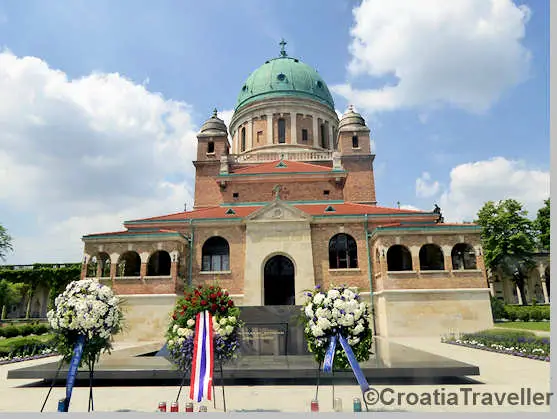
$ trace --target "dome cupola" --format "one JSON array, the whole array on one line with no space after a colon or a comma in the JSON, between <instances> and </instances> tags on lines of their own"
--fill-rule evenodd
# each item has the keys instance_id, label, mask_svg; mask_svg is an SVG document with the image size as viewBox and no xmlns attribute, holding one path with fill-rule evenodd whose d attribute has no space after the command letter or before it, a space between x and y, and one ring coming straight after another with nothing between
<instances>
[{"instance_id":1,"label":"dome cupola","mask_svg":"<svg viewBox=\"0 0 557 419\"><path fill-rule=\"evenodd\" d=\"M216 135L221 134L228 135L227 128L223 120L219 119L217 115L217 109L214 109L213 112L212 117L205 122L200 129L200 133L208 135Z\"/></svg>"},{"instance_id":2,"label":"dome cupola","mask_svg":"<svg viewBox=\"0 0 557 419\"><path fill-rule=\"evenodd\" d=\"M294 97L310 99L321 103L334 110L334 102L331 94L325 82L316 70L296 58L290 57L286 54L285 48L286 42L282 40L280 56L267 61L249 76L243 85L239 94L235 110L239 109L248 104L261 100L277 97Z\"/></svg>"}]
</instances>

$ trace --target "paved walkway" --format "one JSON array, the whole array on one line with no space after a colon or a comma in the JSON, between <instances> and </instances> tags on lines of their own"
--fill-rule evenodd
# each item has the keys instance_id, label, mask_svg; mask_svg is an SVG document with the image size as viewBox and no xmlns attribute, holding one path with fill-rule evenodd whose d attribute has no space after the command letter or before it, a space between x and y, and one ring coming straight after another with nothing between
<instances>
[{"instance_id":1,"label":"paved walkway","mask_svg":"<svg viewBox=\"0 0 557 419\"><path fill-rule=\"evenodd\" d=\"M391 391L405 393L401 398L402 406L394 404L389 406L377 404L375 410L489 412L501 411L510 412L549 412L549 406L515 406L507 404L499 407L494 399L491 405L481 405L482 397L477 398L477 405L464 405L464 394L468 394L470 403L473 396L469 392L520 392L521 388L529 388L537 392L550 392L550 363L440 343L438 338L398 338L395 342L479 366L481 375L474 378L479 384L410 385L374 386L377 391L382 391L391 399ZM259 409L289 412L309 412L311 398L315 396L315 386L230 386L225 388L228 411L235 410L255 410ZM177 396L178 387L99 387L94 389L95 411L114 411L126 409L135 411L152 412L159 401L165 400L169 403ZM28 387L34 380L6 380L7 372L11 369L57 361L56 357L0 366L0 412L39 412L48 391L46 387ZM351 411L353 398L361 395L356 385L348 386L334 386L335 396L342 398L344 411ZM81 412L87 411L88 399L88 388L74 388L70 411ZM319 393L320 408L322 412L332 412L332 387L322 386ZM407 393L414 393L421 398L424 392L433 393L436 389L439 394L438 400L441 404L428 406L413 404L415 396ZM64 396L65 388L58 387L53 390L44 412L56 411L57 400ZM223 411L221 388L216 387L217 409L208 403L208 411ZM447 405L452 392L458 395L459 406ZM134 344L119 343L116 350L124 350ZM186 386L180 398L182 406L189 391ZM446 398L443 404L442 395Z\"/></svg>"}]
</instances>

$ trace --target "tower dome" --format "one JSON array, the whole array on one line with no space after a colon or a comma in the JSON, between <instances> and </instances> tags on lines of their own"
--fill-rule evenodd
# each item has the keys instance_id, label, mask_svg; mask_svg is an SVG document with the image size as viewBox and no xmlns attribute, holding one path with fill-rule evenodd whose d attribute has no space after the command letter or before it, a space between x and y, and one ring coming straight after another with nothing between
<instances>
[{"instance_id":1,"label":"tower dome","mask_svg":"<svg viewBox=\"0 0 557 419\"><path fill-rule=\"evenodd\" d=\"M243 85L237 99L235 111L250 103L260 100L277 97L297 97L311 99L324 104L334 110L334 102L331 94L325 82L316 70L296 58L288 57L284 48L285 43L283 40L280 56L267 61L250 75Z\"/></svg>"},{"instance_id":2,"label":"tower dome","mask_svg":"<svg viewBox=\"0 0 557 419\"><path fill-rule=\"evenodd\" d=\"M339 123L339 131L350 131L357 130L368 129L365 122L364 118L358 113L354 111L353 105L350 105L347 111L343 115Z\"/></svg>"},{"instance_id":3,"label":"tower dome","mask_svg":"<svg viewBox=\"0 0 557 419\"><path fill-rule=\"evenodd\" d=\"M218 118L216 108L213 111L212 117L205 122L200 129L200 133L205 134L223 134L227 135L227 128L223 120Z\"/></svg>"}]
</instances>

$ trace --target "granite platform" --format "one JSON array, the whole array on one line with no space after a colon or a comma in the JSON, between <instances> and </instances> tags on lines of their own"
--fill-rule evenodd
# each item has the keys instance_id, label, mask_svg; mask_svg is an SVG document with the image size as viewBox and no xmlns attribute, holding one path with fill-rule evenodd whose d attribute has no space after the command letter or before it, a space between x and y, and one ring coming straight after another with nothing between
<instances>
[{"instance_id":1,"label":"granite platform","mask_svg":"<svg viewBox=\"0 0 557 419\"><path fill-rule=\"evenodd\" d=\"M479 367L381 339L376 337L372 357L361 365L363 371L370 384L403 382L417 384L454 382L459 380L466 382L468 377L480 375ZM215 373L215 385L220 385L223 381L227 385L298 385L329 384L333 382L337 384L357 384L351 370L334 371L334 375L319 373L317 364L310 355L261 355L257 356L243 355L236 360L224 365L221 374L217 365ZM111 385L116 386L174 385L180 383L184 377L165 356L156 356L160 351L161 345L157 343L133 347L103 356L95 368L95 386ZM40 365L10 370L7 379L37 379L44 385L50 385L59 366L58 361ZM88 372L84 369L78 372L76 385L88 385ZM63 365L56 379L56 385L64 385L67 374L67 365ZM189 385L189 376L185 377L184 385Z\"/></svg>"}]
</instances>

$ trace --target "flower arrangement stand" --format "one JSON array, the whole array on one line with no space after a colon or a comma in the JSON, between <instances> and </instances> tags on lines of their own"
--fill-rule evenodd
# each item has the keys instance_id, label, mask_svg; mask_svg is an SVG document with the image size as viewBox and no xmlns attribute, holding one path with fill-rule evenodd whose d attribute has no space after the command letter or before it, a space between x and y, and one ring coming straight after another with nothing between
<instances>
[{"instance_id":1,"label":"flower arrangement stand","mask_svg":"<svg viewBox=\"0 0 557 419\"><path fill-rule=\"evenodd\" d=\"M50 387L46 397L43 403L42 407L40 411L42 413L50 396L50 395L55 384L61 369L64 363L64 359L62 358L59 363L57 370L53 379Z\"/></svg>"}]
</instances>

